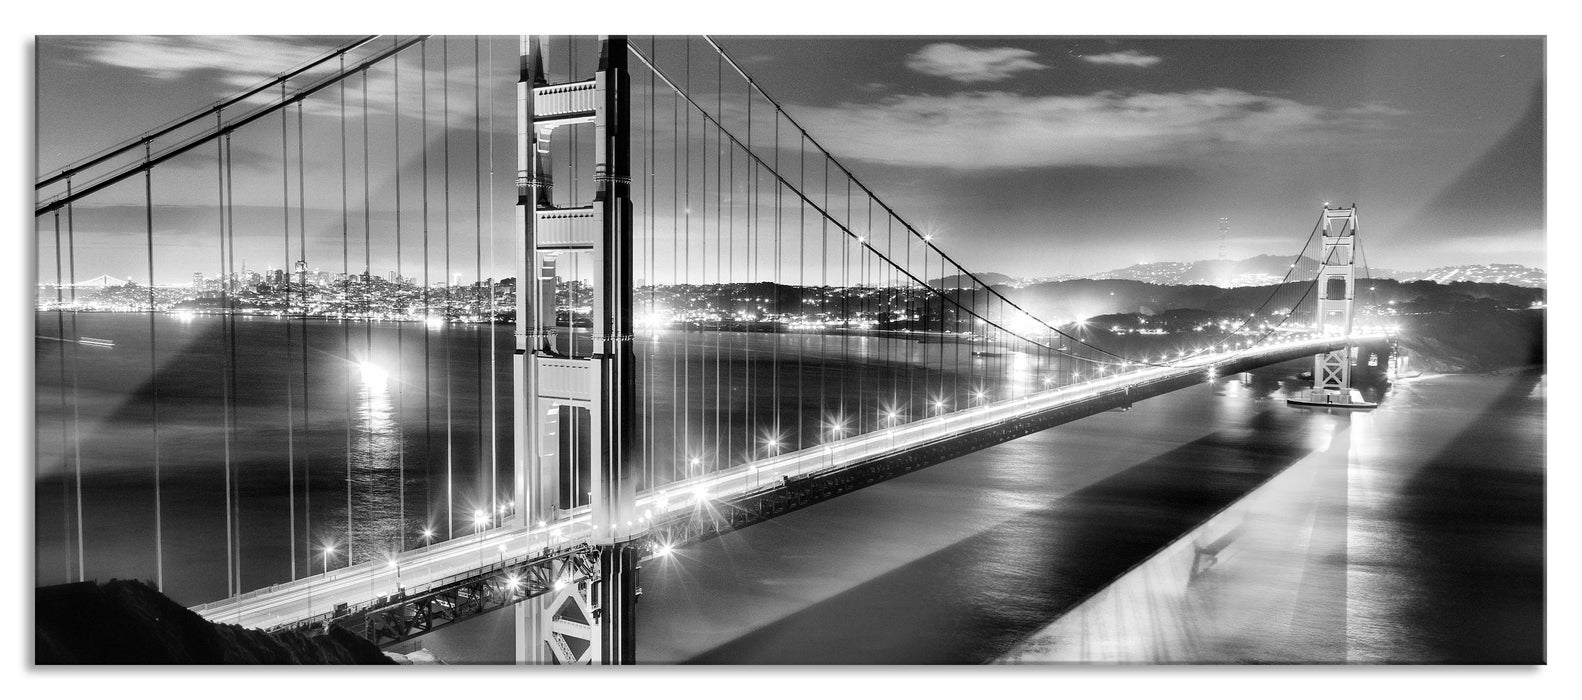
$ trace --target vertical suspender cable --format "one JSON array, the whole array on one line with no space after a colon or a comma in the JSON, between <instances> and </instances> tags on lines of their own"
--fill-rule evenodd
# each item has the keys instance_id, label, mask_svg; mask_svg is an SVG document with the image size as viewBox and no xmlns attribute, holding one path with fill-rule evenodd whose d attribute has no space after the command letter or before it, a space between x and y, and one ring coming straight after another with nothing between
<instances>
[{"instance_id":1,"label":"vertical suspender cable","mask_svg":"<svg viewBox=\"0 0 1582 700\"><path fill-rule=\"evenodd\" d=\"M396 265L394 279L388 281L392 288L404 296L402 248L401 145L400 124L401 120L400 93L399 54L392 57L393 111L393 145L395 218L394 222ZM406 550L406 516L405 435L397 439L398 465L398 511L396 541L394 554ZM403 422L405 375L404 334L406 315L403 308L395 326L397 353L397 394L395 407L398 435Z\"/></svg>"},{"instance_id":2,"label":"vertical suspender cable","mask_svg":"<svg viewBox=\"0 0 1582 700\"><path fill-rule=\"evenodd\" d=\"M63 563L65 567L65 580L70 582L72 570L71 559L72 552L71 539L72 532L70 500L70 481L66 477L67 455L70 449L71 424L67 419L68 406L67 393L68 376L66 360L69 350L77 344L66 333L62 262L65 256L61 246L60 212L58 208L52 213L53 223L56 273L55 278L57 333L59 340L59 375L60 379L59 402L61 421L61 500Z\"/></svg>"},{"instance_id":3,"label":"vertical suspender cable","mask_svg":"<svg viewBox=\"0 0 1582 700\"><path fill-rule=\"evenodd\" d=\"M223 140L217 140L217 209L219 229L222 314L221 320L222 340L222 354L228 346L231 320L229 304L230 287L234 280L228 273L225 206L225 153ZM226 554L225 565L227 576L227 596L234 595L235 587L231 562L233 554L232 549L231 487L230 482L231 423L228 374L231 370L228 361L222 364L222 427L223 449ZM221 123L220 113L216 111L217 124Z\"/></svg>"},{"instance_id":4,"label":"vertical suspender cable","mask_svg":"<svg viewBox=\"0 0 1582 700\"><path fill-rule=\"evenodd\" d=\"M153 571L156 591L165 591L165 516L160 499L160 364L158 360L158 338L155 332L155 317L158 313L157 299L153 295L153 167L142 171L142 192L144 196L144 220L147 224L147 244L149 248L149 411L153 426ZM146 140L142 145L142 160L149 161L149 144Z\"/></svg>"},{"instance_id":5,"label":"vertical suspender cable","mask_svg":"<svg viewBox=\"0 0 1582 700\"><path fill-rule=\"evenodd\" d=\"M487 230L490 270L486 276L482 271L482 240L479 241L479 283L484 285L481 290L488 295L488 347L486 353L488 357L488 380L489 499L492 521L499 525L503 507L499 504L498 470L497 369L495 343L497 339L494 264L494 214L493 187L494 179L493 124L493 92L487 104L488 145L487 178L486 186L489 193L488 227L483 229L481 212L482 204L480 199L480 216L478 224L480 233ZM493 72L493 52L492 45L486 63L490 76ZM482 77L475 82L475 100L480 100ZM474 118L481 120L484 102L479 101L479 114ZM478 129L479 145L481 149L482 121ZM479 185L480 195L485 186ZM475 73L481 67L475 65ZM478 42L484 41L480 36Z\"/></svg>"},{"instance_id":6,"label":"vertical suspender cable","mask_svg":"<svg viewBox=\"0 0 1582 700\"><path fill-rule=\"evenodd\" d=\"M681 140L684 166L682 188L684 234L682 272L680 282L685 293L681 300L683 310L690 305L690 298L693 288L691 284L691 188L691 110L685 110L684 115L685 134ZM683 390L680 404L683 420L683 444L685 448L682 455L686 465L687 477L693 477L692 461L696 456L692 426L693 387L691 377L691 365L690 312L683 322L681 337L683 353ZM684 78L689 90L690 82L690 40L683 38L684 60Z\"/></svg>"},{"instance_id":7,"label":"vertical suspender cable","mask_svg":"<svg viewBox=\"0 0 1582 700\"><path fill-rule=\"evenodd\" d=\"M716 129L715 160L715 288L713 296L718 320L723 318L725 284L721 254L724 250L723 215L723 135ZM713 406L715 418L715 452L724 458L716 460L716 468L723 468L731 465L732 450L729 438L725 438L725 448L721 451L721 417L727 410L721 402L721 384L727 381L722 373L722 349L723 324L716 322L714 337L715 370L713 379L715 386L715 400ZM723 117L723 103L722 64L717 58L716 73L716 113Z\"/></svg>"},{"instance_id":8,"label":"vertical suspender cable","mask_svg":"<svg viewBox=\"0 0 1582 700\"><path fill-rule=\"evenodd\" d=\"M421 53L420 70L420 141L422 145L421 169L422 178L423 290L422 294L424 311L423 353L424 383L424 446L425 494L424 506L425 518L425 533L432 533L433 481L433 435L431 397L432 392L431 329L429 325L432 320L429 236L430 230L429 191L429 166L427 65L427 48L425 39ZM431 540L431 535L425 534L425 545Z\"/></svg>"},{"instance_id":9,"label":"vertical suspender cable","mask_svg":"<svg viewBox=\"0 0 1582 700\"><path fill-rule=\"evenodd\" d=\"M349 201L345 93L345 80L338 82L340 102L339 124L340 128L342 229L343 277L341 307L341 318L344 365L341 379L344 383L345 415L345 476L347 528L347 563L350 564L352 551L350 522L352 506L351 497L353 452L352 447L352 405L351 386L344 370L351 368L349 319L352 285L352 278L349 265ZM343 56L341 74L345 73Z\"/></svg>"},{"instance_id":10,"label":"vertical suspender cable","mask_svg":"<svg viewBox=\"0 0 1582 700\"><path fill-rule=\"evenodd\" d=\"M299 250L298 261L302 263L303 271L299 280L301 291L300 334L302 370L302 424L305 447L303 455L304 490L303 526L305 571L311 573L312 517L311 503L312 483L311 469L312 445L309 398L308 307L308 287L306 267L306 225L304 117L302 102L297 102L298 218Z\"/></svg>"},{"instance_id":11,"label":"vertical suspender cable","mask_svg":"<svg viewBox=\"0 0 1582 700\"><path fill-rule=\"evenodd\" d=\"M709 253L708 223L709 163L708 156L709 142L706 122L700 125L700 191L698 199L701 222L699 241L700 254L699 287L701 293L697 295L697 302L706 304L710 294L708 257ZM712 441L704 436L709 435L709 422L706 415L711 409L704 406L702 398L698 401L700 446L697 451L700 458L700 474L715 466L715 456L718 450L717 430ZM700 363L699 382L700 393L706 396L710 378L707 371L710 347L708 341L700 337L699 348ZM699 334L707 332L706 315L699 315ZM712 407L718 407L718 396L716 391ZM718 387L717 370L713 382Z\"/></svg>"},{"instance_id":12,"label":"vertical suspender cable","mask_svg":"<svg viewBox=\"0 0 1582 700\"><path fill-rule=\"evenodd\" d=\"M282 227L285 277L284 286L284 295L286 306L284 319L286 328L285 349L289 365L294 343L291 320L292 268L290 250L290 186L288 127L288 110L281 109L282 181ZM296 579L295 538L295 449L294 406L292 385L289 376L285 382L287 442L288 510L288 552L290 580ZM286 96L286 83L281 83L282 101Z\"/></svg>"},{"instance_id":13,"label":"vertical suspender cable","mask_svg":"<svg viewBox=\"0 0 1582 700\"><path fill-rule=\"evenodd\" d=\"M450 222L450 163L448 37L442 37L442 74L444 78L442 95L443 137L443 207L445 215L444 232L445 244L444 315L448 322L450 317L452 295ZM445 361L444 365L446 406L445 426L446 434L446 503L447 539L454 537L454 462L452 412L452 375L451 366L453 337L445 340Z\"/></svg>"},{"instance_id":14,"label":"vertical suspender cable","mask_svg":"<svg viewBox=\"0 0 1582 700\"><path fill-rule=\"evenodd\" d=\"M821 403L828 400L828 384L827 379L830 372L844 363L831 363L825 353L826 331L821 323L827 319L828 267L829 260L828 217L821 217L821 231L819 315L821 325L818 331L819 347L821 358L821 365L819 373L819 399ZM822 171L823 177L823 209L829 212L829 176L828 159L824 160Z\"/></svg>"},{"instance_id":15,"label":"vertical suspender cable","mask_svg":"<svg viewBox=\"0 0 1582 700\"><path fill-rule=\"evenodd\" d=\"M780 324L782 316L780 301L781 260L780 256L782 219L781 192L782 186L777 182L775 186L773 205L773 222L774 241L773 262L774 268L767 287L772 299L773 314L770 329L772 337L771 375L770 373L772 423L777 432L781 423L779 353L781 342L781 331ZM774 163L772 170L779 174L779 115L775 113L774 136Z\"/></svg>"},{"instance_id":16,"label":"vertical suspender cable","mask_svg":"<svg viewBox=\"0 0 1582 700\"><path fill-rule=\"evenodd\" d=\"M655 257L657 250L656 241L657 193L654 176L657 169L657 97L654 72L649 70L649 80L645 159L643 175L645 179L645 197L644 206L647 240L646 278L648 289L648 316L651 336L644 357L643 375L645 383L644 402L645 484L651 491L660 481L655 440L656 435L654 410L657 385L654 379L655 357L658 346L659 331L656 310L658 281L655 276L657 265ZM658 38L650 36L651 53L655 50Z\"/></svg>"},{"instance_id":17,"label":"vertical suspender cable","mask_svg":"<svg viewBox=\"0 0 1582 700\"><path fill-rule=\"evenodd\" d=\"M754 325L760 321L753 309L757 305L752 293L757 284L757 248L755 238L758 233L756 191L757 169L749 156L745 161L747 171L744 175L744 255L746 259L745 282L744 314ZM743 334L743 365L745 377L744 392L748 414L748 427L755 440L760 438L757 387L757 368L753 361L752 348L756 326L749 326ZM742 148L750 157L752 144L752 94L747 90L744 94L745 102L746 141ZM763 438L771 444L778 439L778 435L772 430Z\"/></svg>"},{"instance_id":18,"label":"vertical suspender cable","mask_svg":"<svg viewBox=\"0 0 1582 700\"><path fill-rule=\"evenodd\" d=\"M373 359L372 341L371 337L374 320L372 305L373 288L371 270L371 178L369 137L370 125L368 102L369 80L367 66L361 70L362 83L361 88L362 156L363 169L362 180L364 192L363 212L364 216L364 248L365 266L359 283L362 299L362 320L365 338L364 361L371 363ZM376 467L374 449L374 419L371 407L364 409L366 416L366 439L367 451L362 467L365 474ZM352 503L353 483L348 480L348 565L353 564L352 550L354 542L350 535L353 529ZM370 394L374 391L374 387L365 385L363 390Z\"/></svg>"},{"instance_id":19,"label":"vertical suspender cable","mask_svg":"<svg viewBox=\"0 0 1582 700\"><path fill-rule=\"evenodd\" d=\"M71 288L71 333L66 335L71 352L71 462L73 462L74 488L76 492L76 506L74 512L78 518L78 581L87 581L87 568L85 564L85 549L82 540L82 413L81 404L78 400L78 368L82 365L77 351L82 347L78 343L78 238L74 224L73 207L69 202L66 206L66 265L68 269L68 284ZM66 177L66 196L71 196L71 177ZM66 564L66 579L71 577L71 563L69 555Z\"/></svg>"},{"instance_id":20,"label":"vertical suspender cable","mask_svg":"<svg viewBox=\"0 0 1582 700\"><path fill-rule=\"evenodd\" d=\"M230 327L228 343L228 372L226 398L230 420L230 430L234 436L236 432L238 419L236 401L237 395L237 355L236 296L231 294L226 312ZM232 595L239 594L241 586L240 517L239 489L240 473L232 477L231 471L234 467L227 455L228 507L235 512L229 516L234 525L230 533L230 546L234 548L234 557L231 565L235 575ZM227 132L224 138L225 226L229 255L228 262L233 278L235 278L234 193L233 155L231 145L231 135Z\"/></svg>"},{"instance_id":21,"label":"vertical suspender cable","mask_svg":"<svg viewBox=\"0 0 1582 700\"><path fill-rule=\"evenodd\" d=\"M842 346L841 357L850 358L850 339L852 332L850 306L852 291L850 284L850 237L842 237L841 250L841 289ZM845 225L849 230L851 222L851 200L850 177L847 181L845 204ZM838 415L844 415L848 387L843 387L838 396ZM859 387L859 407L860 405L860 385ZM857 377L860 383L860 371Z\"/></svg>"},{"instance_id":22,"label":"vertical suspender cable","mask_svg":"<svg viewBox=\"0 0 1582 700\"><path fill-rule=\"evenodd\" d=\"M881 301L881 318L889 319L886 325L890 328L881 328L886 346L885 359L891 377L890 386L892 394L890 405L888 410L892 413L899 415L902 411L899 400L900 390L899 386L900 369L897 363L901 361L894 338L895 296L898 279L891 270L884 283ZM893 248L893 218L886 214L886 256L895 259ZM897 420L887 418L886 423L893 426Z\"/></svg>"},{"instance_id":23,"label":"vertical suspender cable","mask_svg":"<svg viewBox=\"0 0 1582 700\"><path fill-rule=\"evenodd\" d=\"M75 271L74 204L67 203L66 209L69 275L72 312L71 332L67 337L71 339L72 410L73 457L75 480L75 502L78 582L85 581L85 557L84 518L82 498L82 477L81 432L79 389L80 360L78 339ZM73 184L69 177L66 181L66 190L69 197Z\"/></svg>"},{"instance_id":24,"label":"vertical suspender cable","mask_svg":"<svg viewBox=\"0 0 1582 700\"><path fill-rule=\"evenodd\" d=\"M498 320L497 297L497 281L494 276L496 268L495 231L495 155L493 122L495 94L491 92L488 111L489 195L489 249L490 271L488 278L489 309L490 369L489 373L490 419L491 503L497 501L499 496L498 477L498 373L497 363L498 349L496 344ZM487 63L489 76L494 76L492 44ZM497 511L502 509L496 502Z\"/></svg>"},{"instance_id":25,"label":"vertical suspender cable","mask_svg":"<svg viewBox=\"0 0 1582 700\"><path fill-rule=\"evenodd\" d=\"M673 113L672 118L672 223L671 232L672 246L671 257L673 277L672 284L675 291L676 307L671 310L672 318L680 316L679 294L684 288L684 276L680 267L681 255L681 233L679 229L681 165L679 98L672 94ZM685 341L684 318L678 329L677 342L683 347L671 349L672 366L671 389L671 429L672 437L671 480L679 479L677 464L686 462L686 454L683 437L678 431L684 419L683 399L678 389L684 366L679 364Z\"/></svg>"},{"instance_id":26,"label":"vertical suspender cable","mask_svg":"<svg viewBox=\"0 0 1582 700\"><path fill-rule=\"evenodd\" d=\"M474 47L474 157L473 176L475 195L475 277L472 306L481 307L481 300L477 296L484 283L482 267L482 173L483 169L482 154L481 64L480 60L481 36L475 35L473 39ZM484 390L483 375L484 367L483 346L480 340L475 342L475 374L476 380L475 397L479 422L476 461L479 467L479 492L485 491L481 462L484 457ZM493 464L494 444L488 446L488 454L490 459L489 490L486 498L481 492L476 503L488 504L491 522L498 514L494 501L495 495L492 488L494 468Z\"/></svg>"},{"instance_id":27,"label":"vertical suspender cable","mask_svg":"<svg viewBox=\"0 0 1582 700\"><path fill-rule=\"evenodd\" d=\"M159 392L156 325L157 303L155 291L154 266L152 168L145 170L145 200L148 289L150 391L152 427L152 444L154 475L156 590L163 591L161 460L159 434L159 409L158 400ZM145 164L150 156L150 144L145 140Z\"/></svg>"},{"instance_id":28,"label":"vertical suspender cable","mask_svg":"<svg viewBox=\"0 0 1582 700\"><path fill-rule=\"evenodd\" d=\"M799 302L804 300L806 292L806 283L805 276L806 260L805 201L799 198L798 203L798 232L797 239L798 245L797 298ZM807 334L792 334L792 340L796 343L797 353L796 373L797 379L797 409L799 414L804 403L804 347ZM806 155L805 146L806 140L805 136L799 136L798 187L805 191L805 161ZM803 302L798 304L797 318L804 317L806 306Z\"/></svg>"}]
</instances>

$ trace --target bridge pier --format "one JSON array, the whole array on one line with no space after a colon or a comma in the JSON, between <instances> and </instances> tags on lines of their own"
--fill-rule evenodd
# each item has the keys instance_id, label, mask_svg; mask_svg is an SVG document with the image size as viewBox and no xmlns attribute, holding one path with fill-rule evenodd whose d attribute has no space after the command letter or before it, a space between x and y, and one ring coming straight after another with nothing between
<instances>
[{"instance_id":1,"label":"bridge pier","mask_svg":"<svg viewBox=\"0 0 1582 700\"><path fill-rule=\"evenodd\" d=\"M518 219L520 236L516 383L518 527L569 519L573 510L588 507L598 564L593 580L558 587L542 604L529 601L517 607L518 661L522 663L577 663L626 664L635 662L636 553L630 543L644 535L649 523L637 516L635 487L637 407L633 341L632 212L630 189L630 111L626 37L603 37L598 70L593 78L549 86L545 77L542 40L523 37L518 92ZM597 188L592 201L557 206L550 195L549 142L556 128L591 125L594 130L593 178ZM574 282L585 282L592 291L591 309L585 317L558 309L555 296Z\"/></svg>"}]
</instances>

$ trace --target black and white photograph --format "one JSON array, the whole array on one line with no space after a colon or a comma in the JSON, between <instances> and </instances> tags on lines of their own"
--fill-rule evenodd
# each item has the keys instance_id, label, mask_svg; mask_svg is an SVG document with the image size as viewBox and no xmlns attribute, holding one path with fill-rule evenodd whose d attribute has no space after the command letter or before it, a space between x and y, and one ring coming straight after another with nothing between
<instances>
[{"instance_id":1,"label":"black and white photograph","mask_svg":"<svg viewBox=\"0 0 1582 700\"><path fill-rule=\"evenodd\" d=\"M753 31L604 34L596 21L548 34L40 33L21 38L30 93L34 236L18 251L32 344L21 352L22 555L32 574L20 662L58 682L65 667L356 665L501 667L541 665L874 668L990 665L1038 685L1080 667L1279 666L1504 667L1525 683L1554 659L1551 560L1571 547L1550 522L1549 375L1549 274L1570 260L1548 252L1551 39L1538 32L1376 33L1319 16L1299 31L1072 33L1055 21L998 22L999 31L785 31L760 20ZM475 26L536 28L528 9Z\"/></svg>"}]
</instances>

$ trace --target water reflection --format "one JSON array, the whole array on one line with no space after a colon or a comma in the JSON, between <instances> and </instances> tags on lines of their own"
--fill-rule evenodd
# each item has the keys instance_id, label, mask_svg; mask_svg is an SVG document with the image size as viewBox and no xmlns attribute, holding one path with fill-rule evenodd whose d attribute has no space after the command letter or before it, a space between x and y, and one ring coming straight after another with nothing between
<instances>
[{"instance_id":1,"label":"water reflection","mask_svg":"<svg viewBox=\"0 0 1582 700\"><path fill-rule=\"evenodd\" d=\"M377 363L365 360L354 363L352 370L358 380L354 418L348 438L348 470L351 486L347 503L351 526L351 542L361 546L351 550L351 563L382 557L387 552L401 550L408 528L404 511L404 486L407 481L403 433L392 396L389 372Z\"/></svg>"}]
</instances>

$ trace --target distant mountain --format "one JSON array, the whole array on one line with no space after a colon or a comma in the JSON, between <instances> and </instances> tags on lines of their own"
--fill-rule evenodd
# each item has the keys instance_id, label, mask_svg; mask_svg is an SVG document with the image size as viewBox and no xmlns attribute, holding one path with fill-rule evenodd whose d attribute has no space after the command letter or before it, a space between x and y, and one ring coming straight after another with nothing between
<instances>
[{"instance_id":1,"label":"distant mountain","mask_svg":"<svg viewBox=\"0 0 1582 700\"><path fill-rule=\"evenodd\" d=\"M1205 260L1193 262L1168 262L1144 263L1093 274L1027 278L1017 278L994 272L975 273L977 277L991 285L1018 288L1047 283L1080 280L1126 280L1166 286L1209 285L1226 289L1274 285L1283 281L1292 264L1290 257L1262 255L1241 260ZM1441 267L1419 272L1374 268L1368 271L1371 278L1395 280L1401 282L1428 281L1444 284L1459 282L1494 283L1533 288L1547 288L1547 274L1541 269L1514 264L1476 264ZM931 285L945 289L971 288L973 283L964 274L928 280ZM1316 259L1304 256L1299 263L1301 270L1310 276L1317 265Z\"/></svg>"},{"instance_id":2,"label":"distant mountain","mask_svg":"<svg viewBox=\"0 0 1582 700\"><path fill-rule=\"evenodd\" d=\"M931 286L944 289L966 289L975 286L972 278L962 274L933 279L928 281ZM1007 275L990 272L972 273L981 281L991 286L1000 285L1008 285L1017 286L1018 280Z\"/></svg>"},{"instance_id":3,"label":"distant mountain","mask_svg":"<svg viewBox=\"0 0 1582 700\"><path fill-rule=\"evenodd\" d=\"M1284 278L1291 265L1290 259L1282 256L1264 255L1242 260L1208 260L1192 262L1171 262L1145 263L1088 275L1070 275L1030 280L1026 283L1056 282L1079 279L1102 280L1129 280L1161 285L1209 285L1225 288L1233 288L1276 284ZM1498 283L1524 287L1547 288L1547 275L1543 270L1514 264L1475 264L1434 268L1426 271L1414 272L1377 268L1369 271L1372 278L1391 279L1402 282L1429 281L1445 284L1456 282ZM1305 256L1300 263L1303 270L1311 270L1318 262Z\"/></svg>"},{"instance_id":4,"label":"distant mountain","mask_svg":"<svg viewBox=\"0 0 1582 700\"><path fill-rule=\"evenodd\" d=\"M1420 281L1431 281L1444 284L1456 282L1498 283L1530 288L1547 288L1547 274L1541 269L1514 264L1488 264L1439 267L1420 272L1411 272L1383 269L1372 270L1372 276L1376 278L1391 279L1403 282Z\"/></svg>"},{"instance_id":5,"label":"distant mountain","mask_svg":"<svg viewBox=\"0 0 1582 700\"><path fill-rule=\"evenodd\" d=\"M1290 269L1291 259L1287 257L1264 255L1242 260L1205 260L1193 262L1174 262L1144 263L1082 277L1097 280L1129 280L1161 285L1209 285L1225 288L1262 286L1279 283ZM1305 257L1302 262L1310 266L1317 262Z\"/></svg>"}]
</instances>

